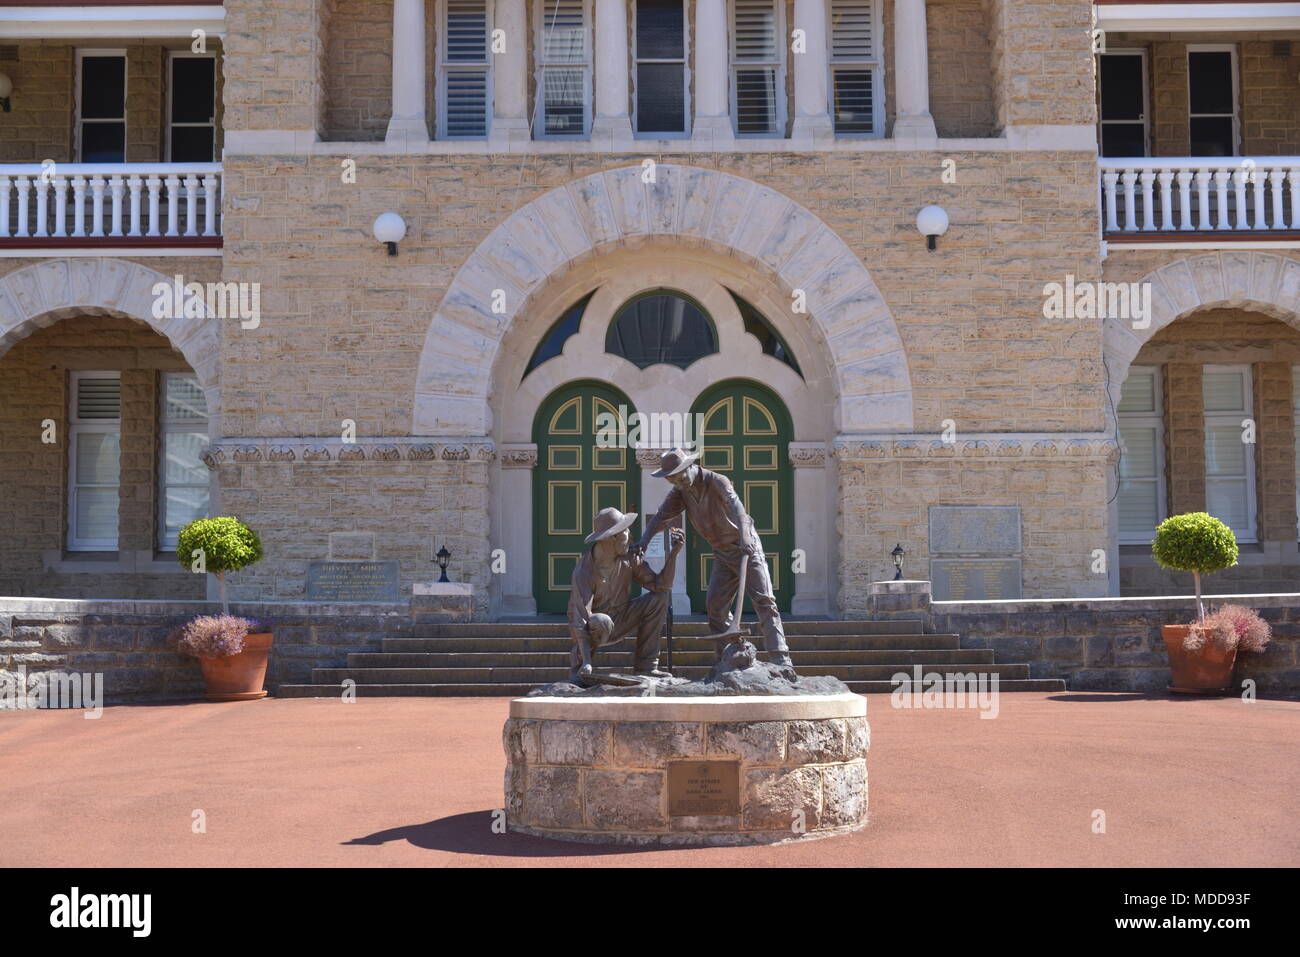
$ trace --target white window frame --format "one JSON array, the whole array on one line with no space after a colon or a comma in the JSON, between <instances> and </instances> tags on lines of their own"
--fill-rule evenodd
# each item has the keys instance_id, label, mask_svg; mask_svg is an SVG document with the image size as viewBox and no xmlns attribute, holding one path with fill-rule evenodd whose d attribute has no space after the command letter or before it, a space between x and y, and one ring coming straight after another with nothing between
<instances>
[{"instance_id":1,"label":"white window frame","mask_svg":"<svg viewBox=\"0 0 1300 957\"><path fill-rule=\"evenodd\" d=\"M493 13L493 0L484 0L485 18L485 32L484 55L482 62L457 61L448 63L446 45L448 32L447 25L448 0L437 0L436 9L437 36L436 55L437 62L435 98L437 114L437 139L442 140L481 142L491 136L494 110L494 76L492 47ZM485 105L484 134L472 136L448 135L447 130L448 111L446 102L448 89L447 76L453 72L474 72L485 71Z\"/></svg>"},{"instance_id":2,"label":"white window frame","mask_svg":"<svg viewBox=\"0 0 1300 957\"><path fill-rule=\"evenodd\" d=\"M130 127L128 113L129 69L128 52L126 48L76 48L74 88L75 117L74 122L74 154L79 162L83 162L83 124L94 124L122 123L124 132L123 141L123 162L127 161L127 154L129 150L129 131ZM121 119L94 118L88 120L82 118L83 61L87 57L120 57L123 61L123 106Z\"/></svg>"},{"instance_id":3,"label":"white window frame","mask_svg":"<svg viewBox=\"0 0 1300 957\"><path fill-rule=\"evenodd\" d=\"M736 50L736 0L729 0L728 7L730 109L734 136L740 139L769 139L784 138L788 120L788 109L786 89L787 77L786 52L788 48L786 21L786 0L771 0L776 14L774 45L776 55L774 59L739 59ZM774 130L770 132L742 133L739 128L738 73L743 70L763 69L774 68Z\"/></svg>"},{"instance_id":4,"label":"white window frame","mask_svg":"<svg viewBox=\"0 0 1300 957\"><path fill-rule=\"evenodd\" d=\"M848 139L872 139L883 138L885 134L886 94L884 89L886 73L883 14L881 0L871 0L873 24L872 39L872 57L868 59L850 58L838 59L834 53L834 18L833 3L829 0L825 4L827 55L827 108L835 138ZM836 113L835 106L835 72L841 67L858 70L869 69L872 74L872 133L842 132L835 128Z\"/></svg>"},{"instance_id":5,"label":"white window frame","mask_svg":"<svg viewBox=\"0 0 1300 957\"><path fill-rule=\"evenodd\" d=\"M547 0L536 0L535 7L536 30L535 35L535 97L533 126L534 138L564 141L590 139L593 111L593 77L594 65L593 0L583 0L584 44L584 59L581 64L574 62L546 62L545 57L545 40ZM583 73L583 128L581 133L547 133L545 121L544 77L546 67L574 69L582 68Z\"/></svg>"},{"instance_id":6,"label":"white window frame","mask_svg":"<svg viewBox=\"0 0 1300 957\"><path fill-rule=\"evenodd\" d=\"M216 105L217 89L217 65L215 53L198 53L188 50L168 50L166 71L167 91L164 108L166 162L172 162L172 133L175 128L193 128L210 127L213 133L213 162L217 159ZM175 88L173 64L176 59L206 59L212 61L214 87L210 118L206 123L198 122L172 122Z\"/></svg>"},{"instance_id":7,"label":"white window frame","mask_svg":"<svg viewBox=\"0 0 1300 957\"><path fill-rule=\"evenodd\" d=\"M1207 443L1210 425L1231 425L1240 432L1243 418L1255 418L1253 370L1250 364L1207 364L1202 366L1202 378L1209 373L1243 373L1245 408L1238 410L1203 412L1204 429ZM1258 507L1256 481L1256 455L1257 443L1250 443L1245 456L1245 482L1246 496L1245 509L1249 524L1247 528L1241 531L1233 529L1239 543L1254 543L1258 541ZM1209 510L1209 484L1213 480L1208 471L1208 461L1204 469L1206 488L1206 511ZM1207 454L1203 443L1202 456Z\"/></svg>"},{"instance_id":8,"label":"white window frame","mask_svg":"<svg viewBox=\"0 0 1300 957\"><path fill-rule=\"evenodd\" d=\"M192 420L182 421L167 418L167 378L193 378L197 385L197 376L194 372L162 372L158 392L158 430L157 497L157 547L159 551L174 552L178 543L167 536L167 491L168 487L185 488L203 487L209 494L209 511L211 503L210 481L200 484L182 483L167 483L166 435L170 432L190 432L197 431ZM204 422L204 431L210 431L211 414L209 409ZM206 393L204 393L206 409Z\"/></svg>"},{"instance_id":9,"label":"white window frame","mask_svg":"<svg viewBox=\"0 0 1300 957\"><path fill-rule=\"evenodd\" d=\"M79 380L88 378L115 379L119 380L119 404L121 400L121 372L116 370L84 371L79 370L69 373L68 428L67 519L67 550L76 552L99 551L115 551L119 550L120 530L118 538L108 539L77 538L77 498L79 486L77 479L77 436L87 433L118 434L120 448L122 424L120 403L118 419L95 419L81 420L77 415L79 388ZM121 473L119 464L118 481L114 487L118 490L119 510L121 497ZM90 487L110 487L106 485L95 485Z\"/></svg>"},{"instance_id":10,"label":"white window frame","mask_svg":"<svg viewBox=\"0 0 1300 957\"><path fill-rule=\"evenodd\" d=\"M1232 156L1242 156L1240 73L1239 57L1236 44L1188 44L1186 48L1188 87L1187 114L1190 134L1191 121L1195 118L1221 118L1229 114L1207 113L1193 114L1191 107L1191 54L1197 52L1227 52L1231 54L1232 99L1233 111L1231 115L1232 122L1233 150Z\"/></svg>"},{"instance_id":11,"label":"white window frame","mask_svg":"<svg viewBox=\"0 0 1300 957\"><path fill-rule=\"evenodd\" d=\"M1151 373L1153 381L1153 409L1148 412L1123 412L1116 409L1116 415L1120 428L1127 424L1140 428L1155 428L1155 450L1154 477L1150 479L1143 478L1136 481L1155 483L1157 493L1157 507L1156 524L1168 516L1165 446L1165 429L1162 367L1136 365L1129 368L1129 377L1136 373ZM1144 535L1118 528L1118 544L1150 544L1154 537L1155 525Z\"/></svg>"},{"instance_id":12,"label":"white window frame","mask_svg":"<svg viewBox=\"0 0 1300 957\"><path fill-rule=\"evenodd\" d=\"M1108 125L1141 125L1143 129L1143 156L1149 157L1151 153L1151 129L1150 122L1151 114L1150 91L1149 52L1145 47L1132 48L1118 47L1108 49L1097 54L1098 99L1097 106L1098 114L1098 150L1102 149L1104 127ZM1102 87L1100 70L1101 60L1108 56L1139 56L1141 65L1142 105L1142 112L1140 120L1102 120L1102 101L1106 93Z\"/></svg>"},{"instance_id":13,"label":"white window frame","mask_svg":"<svg viewBox=\"0 0 1300 957\"><path fill-rule=\"evenodd\" d=\"M632 38L630 54L631 74L631 97L632 115L631 119L634 139L668 140L691 139L693 129L692 82L691 60L693 51L691 27L691 4L686 0L680 0L683 14L683 55L681 59L639 58L637 54L638 47L637 28L637 7L635 1L630 9L632 20L631 28ZM639 65L643 63L650 64L677 64L680 62L683 72L683 109L684 132L644 132L639 131L638 99Z\"/></svg>"}]
</instances>

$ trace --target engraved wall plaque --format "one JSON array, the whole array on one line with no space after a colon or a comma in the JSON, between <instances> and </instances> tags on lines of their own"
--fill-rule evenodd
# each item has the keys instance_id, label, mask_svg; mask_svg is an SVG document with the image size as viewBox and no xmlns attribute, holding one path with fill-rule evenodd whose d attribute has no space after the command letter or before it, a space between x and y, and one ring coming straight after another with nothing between
<instances>
[{"instance_id":1,"label":"engraved wall plaque","mask_svg":"<svg viewBox=\"0 0 1300 957\"><path fill-rule=\"evenodd\" d=\"M973 556L1018 555L1022 553L1021 536L1021 512L1019 506L930 506L929 511L929 552L933 555L968 555Z\"/></svg>"},{"instance_id":2,"label":"engraved wall plaque","mask_svg":"<svg viewBox=\"0 0 1300 957\"><path fill-rule=\"evenodd\" d=\"M953 559L935 558L930 560L933 600L948 601L1016 599L1022 598L1022 560L1015 558Z\"/></svg>"},{"instance_id":3,"label":"engraved wall plaque","mask_svg":"<svg viewBox=\"0 0 1300 957\"><path fill-rule=\"evenodd\" d=\"M669 812L670 817L707 816L731 816L740 814L740 761L734 760L696 761L667 761Z\"/></svg>"},{"instance_id":4,"label":"engraved wall plaque","mask_svg":"<svg viewBox=\"0 0 1300 957\"><path fill-rule=\"evenodd\" d=\"M307 578L307 600L315 602L396 602L400 600L400 591L397 561L336 561L318 560L309 563Z\"/></svg>"}]
</instances>

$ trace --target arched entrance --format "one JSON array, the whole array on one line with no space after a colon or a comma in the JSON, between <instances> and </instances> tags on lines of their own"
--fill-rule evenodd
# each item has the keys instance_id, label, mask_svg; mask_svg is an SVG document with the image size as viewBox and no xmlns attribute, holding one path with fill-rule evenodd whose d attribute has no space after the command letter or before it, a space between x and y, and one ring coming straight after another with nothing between
<instances>
[{"instance_id":1,"label":"arched entrance","mask_svg":"<svg viewBox=\"0 0 1300 957\"><path fill-rule=\"evenodd\" d=\"M632 450L621 443L609 447L609 424L623 422L633 406L622 392L604 383L588 380L558 388L541 404L534 419L533 438L538 450L533 482L534 560L533 586L538 613L562 613L567 609L572 571L584 549L592 518L599 509L612 506L622 511L637 510L641 474ZM641 519L631 528L634 536L639 534Z\"/></svg>"},{"instance_id":2,"label":"arched entrance","mask_svg":"<svg viewBox=\"0 0 1300 957\"><path fill-rule=\"evenodd\" d=\"M695 402L691 413L702 415L702 466L728 476L761 535L777 600L781 611L789 611L794 589L789 569L794 538L793 479L788 450L794 431L786 406L772 391L747 380L729 380L710 387ZM687 586L693 612L705 612L705 596L713 558L708 544L693 529L689 532Z\"/></svg>"}]
</instances>

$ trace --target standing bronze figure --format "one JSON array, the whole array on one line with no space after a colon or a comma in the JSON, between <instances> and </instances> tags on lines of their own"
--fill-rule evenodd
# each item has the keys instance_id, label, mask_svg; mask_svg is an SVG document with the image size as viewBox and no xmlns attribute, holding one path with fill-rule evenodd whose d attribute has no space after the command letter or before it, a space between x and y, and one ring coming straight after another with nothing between
<instances>
[{"instance_id":1,"label":"standing bronze figure","mask_svg":"<svg viewBox=\"0 0 1300 957\"><path fill-rule=\"evenodd\" d=\"M742 584L758 615L768 661L785 667L792 665L761 541L748 514L728 478L696 464L697 456L675 449L661 456L661 467L652 475L666 478L673 487L654 516L648 522L633 552L640 555L654 535L685 510L695 530L711 545L714 560L707 591L706 611L712 631L721 633L732 628L733 608ZM747 574L741 577L742 566Z\"/></svg>"}]
</instances>

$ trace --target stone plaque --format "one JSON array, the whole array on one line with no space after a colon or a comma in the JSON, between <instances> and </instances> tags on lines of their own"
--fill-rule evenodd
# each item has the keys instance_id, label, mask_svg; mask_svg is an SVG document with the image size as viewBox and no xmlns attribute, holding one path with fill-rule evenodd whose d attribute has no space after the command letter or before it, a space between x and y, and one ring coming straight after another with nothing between
<instances>
[{"instance_id":1,"label":"stone plaque","mask_svg":"<svg viewBox=\"0 0 1300 957\"><path fill-rule=\"evenodd\" d=\"M949 554L962 555L1017 555L1021 553L1021 515L1019 506L930 506L929 511L929 552L933 555Z\"/></svg>"},{"instance_id":2,"label":"stone plaque","mask_svg":"<svg viewBox=\"0 0 1300 957\"><path fill-rule=\"evenodd\" d=\"M318 602L398 602L400 592L397 561L339 561L317 560L309 563L307 579L307 601Z\"/></svg>"},{"instance_id":3,"label":"stone plaque","mask_svg":"<svg viewBox=\"0 0 1300 957\"><path fill-rule=\"evenodd\" d=\"M934 601L946 601L1017 599L1022 597L1022 571L1020 558L944 559L936 558L931 560L931 580Z\"/></svg>"},{"instance_id":4,"label":"stone plaque","mask_svg":"<svg viewBox=\"0 0 1300 957\"><path fill-rule=\"evenodd\" d=\"M667 761L669 810L670 817L719 816L733 816L740 814L740 764L739 760L693 761Z\"/></svg>"}]
</instances>

